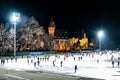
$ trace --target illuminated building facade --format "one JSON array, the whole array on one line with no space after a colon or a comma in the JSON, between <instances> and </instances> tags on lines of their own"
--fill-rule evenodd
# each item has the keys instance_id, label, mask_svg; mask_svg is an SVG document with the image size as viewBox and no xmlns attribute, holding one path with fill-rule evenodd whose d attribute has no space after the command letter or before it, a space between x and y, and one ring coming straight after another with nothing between
<instances>
[{"instance_id":1,"label":"illuminated building facade","mask_svg":"<svg viewBox=\"0 0 120 80\"><path fill-rule=\"evenodd\" d=\"M53 48L52 46L53 50L62 51L68 51L72 49L77 50L84 49L88 49L88 44L89 46L88 39L86 36L86 33L84 33L84 37L82 39L76 38L72 37L74 38L70 38L67 36L63 36L68 32L65 32L62 36L58 35L56 37L57 29L56 31L55 27L54 23L53 25L54 21L53 22L51 18L50 25L48 28L48 31L50 36L53 40L53 46L52 44ZM62 34L62 30L60 33Z\"/></svg>"}]
</instances>

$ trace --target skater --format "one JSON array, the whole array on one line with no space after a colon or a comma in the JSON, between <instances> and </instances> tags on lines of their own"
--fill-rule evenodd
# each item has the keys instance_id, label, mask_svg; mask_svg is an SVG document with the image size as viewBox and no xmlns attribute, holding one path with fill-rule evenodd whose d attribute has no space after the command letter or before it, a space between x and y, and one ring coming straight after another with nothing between
<instances>
[{"instance_id":1,"label":"skater","mask_svg":"<svg viewBox=\"0 0 120 80\"><path fill-rule=\"evenodd\" d=\"M31 59L31 64L33 64L33 59Z\"/></svg>"},{"instance_id":2,"label":"skater","mask_svg":"<svg viewBox=\"0 0 120 80\"><path fill-rule=\"evenodd\" d=\"M78 59L80 62L81 57L79 55Z\"/></svg>"},{"instance_id":3,"label":"skater","mask_svg":"<svg viewBox=\"0 0 120 80\"><path fill-rule=\"evenodd\" d=\"M97 59L97 63L99 63L99 59Z\"/></svg>"},{"instance_id":4,"label":"skater","mask_svg":"<svg viewBox=\"0 0 120 80\"><path fill-rule=\"evenodd\" d=\"M38 59L37 63L38 67L40 65L40 61Z\"/></svg>"},{"instance_id":5,"label":"skater","mask_svg":"<svg viewBox=\"0 0 120 80\"><path fill-rule=\"evenodd\" d=\"M75 70L74 74L75 73L76 73L77 68L78 69L76 64L74 68Z\"/></svg>"},{"instance_id":6,"label":"skater","mask_svg":"<svg viewBox=\"0 0 120 80\"><path fill-rule=\"evenodd\" d=\"M82 54L81 56L81 61L82 59Z\"/></svg>"},{"instance_id":7,"label":"skater","mask_svg":"<svg viewBox=\"0 0 120 80\"><path fill-rule=\"evenodd\" d=\"M74 60L75 62L75 57L73 58Z\"/></svg>"},{"instance_id":8,"label":"skater","mask_svg":"<svg viewBox=\"0 0 120 80\"><path fill-rule=\"evenodd\" d=\"M53 66L55 66L55 61L53 61Z\"/></svg>"},{"instance_id":9,"label":"skater","mask_svg":"<svg viewBox=\"0 0 120 80\"><path fill-rule=\"evenodd\" d=\"M119 67L119 63L120 63L118 60L117 66Z\"/></svg>"},{"instance_id":10,"label":"skater","mask_svg":"<svg viewBox=\"0 0 120 80\"><path fill-rule=\"evenodd\" d=\"M64 62L66 58L64 56Z\"/></svg>"},{"instance_id":11,"label":"skater","mask_svg":"<svg viewBox=\"0 0 120 80\"><path fill-rule=\"evenodd\" d=\"M62 66L63 61L60 62L61 68Z\"/></svg>"},{"instance_id":12,"label":"skater","mask_svg":"<svg viewBox=\"0 0 120 80\"><path fill-rule=\"evenodd\" d=\"M34 67L36 67L36 62L34 62Z\"/></svg>"},{"instance_id":13,"label":"skater","mask_svg":"<svg viewBox=\"0 0 120 80\"><path fill-rule=\"evenodd\" d=\"M13 61L13 57L11 57L11 63Z\"/></svg>"},{"instance_id":14,"label":"skater","mask_svg":"<svg viewBox=\"0 0 120 80\"><path fill-rule=\"evenodd\" d=\"M112 67L114 67L114 61L112 61Z\"/></svg>"},{"instance_id":15,"label":"skater","mask_svg":"<svg viewBox=\"0 0 120 80\"><path fill-rule=\"evenodd\" d=\"M29 59L27 59L27 63L29 64Z\"/></svg>"}]
</instances>

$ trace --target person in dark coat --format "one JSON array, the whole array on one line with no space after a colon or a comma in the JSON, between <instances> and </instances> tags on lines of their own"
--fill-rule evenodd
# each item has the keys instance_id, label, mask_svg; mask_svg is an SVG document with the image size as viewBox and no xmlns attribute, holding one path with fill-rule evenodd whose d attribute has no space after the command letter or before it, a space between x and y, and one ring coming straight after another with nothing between
<instances>
[{"instance_id":1,"label":"person in dark coat","mask_svg":"<svg viewBox=\"0 0 120 80\"><path fill-rule=\"evenodd\" d=\"M77 69L78 69L76 64L74 68L75 70L74 74L75 72L76 74Z\"/></svg>"},{"instance_id":2,"label":"person in dark coat","mask_svg":"<svg viewBox=\"0 0 120 80\"><path fill-rule=\"evenodd\" d=\"M114 61L112 61L112 67L114 67Z\"/></svg>"},{"instance_id":3,"label":"person in dark coat","mask_svg":"<svg viewBox=\"0 0 120 80\"><path fill-rule=\"evenodd\" d=\"M34 67L36 67L36 62L34 62Z\"/></svg>"},{"instance_id":4,"label":"person in dark coat","mask_svg":"<svg viewBox=\"0 0 120 80\"><path fill-rule=\"evenodd\" d=\"M40 62L38 59L37 64L39 67Z\"/></svg>"},{"instance_id":5,"label":"person in dark coat","mask_svg":"<svg viewBox=\"0 0 120 80\"><path fill-rule=\"evenodd\" d=\"M55 66L55 59L53 62L53 66Z\"/></svg>"},{"instance_id":6,"label":"person in dark coat","mask_svg":"<svg viewBox=\"0 0 120 80\"><path fill-rule=\"evenodd\" d=\"M120 63L118 60L117 65L119 68L119 63Z\"/></svg>"},{"instance_id":7,"label":"person in dark coat","mask_svg":"<svg viewBox=\"0 0 120 80\"><path fill-rule=\"evenodd\" d=\"M60 62L62 68L63 61Z\"/></svg>"},{"instance_id":8,"label":"person in dark coat","mask_svg":"<svg viewBox=\"0 0 120 80\"><path fill-rule=\"evenodd\" d=\"M74 60L75 62L75 57L73 58Z\"/></svg>"}]
</instances>

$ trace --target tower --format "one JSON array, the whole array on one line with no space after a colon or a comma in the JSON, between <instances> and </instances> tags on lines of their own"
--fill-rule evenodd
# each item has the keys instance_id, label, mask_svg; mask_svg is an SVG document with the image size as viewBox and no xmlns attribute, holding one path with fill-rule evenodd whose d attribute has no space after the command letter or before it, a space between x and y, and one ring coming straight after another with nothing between
<instances>
[{"instance_id":1,"label":"tower","mask_svg":"<svg viewBox=\"0 0 120 80\"><path fill-rule=\"evenodd\" d=\"M52 17L51 16L50 24L48 28L48 32L49 32L50 39L54 39L55 27L54 21L52 21Z\"/></svg>"},{"instance_id":2,"label":"tower","mask_svg":"<svg viewBox=\"0 0 120 80\"><path fill-rule=\"evenodd\" d=\"M86 40L87 36L86 38L86 33L84 33L84 37Z\"/></svg>"},{"instance_id":3,"label":"tower","mask_svg":"<svg viewBox=\"0 0 120 80\"><path fill-rule=\"evenodd\" d=\"M83 37L80 41L80 46L81 44L82 49L88 49L88 38L86 36L86 32L85 34L84 32Z\"/></svg>"}]
</instances>

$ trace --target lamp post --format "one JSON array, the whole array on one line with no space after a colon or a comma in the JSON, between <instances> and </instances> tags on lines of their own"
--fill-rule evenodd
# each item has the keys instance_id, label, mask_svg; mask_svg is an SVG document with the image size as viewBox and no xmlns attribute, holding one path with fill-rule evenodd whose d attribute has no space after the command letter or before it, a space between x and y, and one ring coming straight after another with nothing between
<instances>
[{"instance_id":1,"label":"lamp post","mask_svg":"<svg viewBox=\"0 0 120 80\"><path fill-rule=\"evenodd\" d=\"M98 33L99 41L99 49L101 52L101 39L103 35L103 31L99 31Z\"/></svg>"},{"instance_id":2,"label":"lamp post","mask_svg":"<svg viewBox=\"0 0 120 80\"><path fill-rule=\"evenodd\" d=\"M16 59L16 26L20 16L20 13L15 12L14 14L13 12L12 21L14 25L14 56Z\"/></svg>"}]
</instances>

